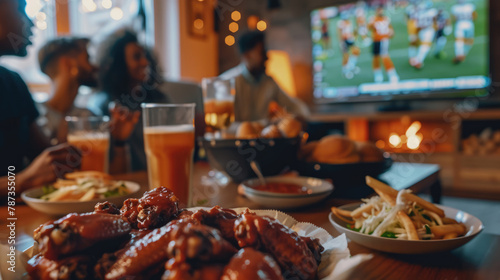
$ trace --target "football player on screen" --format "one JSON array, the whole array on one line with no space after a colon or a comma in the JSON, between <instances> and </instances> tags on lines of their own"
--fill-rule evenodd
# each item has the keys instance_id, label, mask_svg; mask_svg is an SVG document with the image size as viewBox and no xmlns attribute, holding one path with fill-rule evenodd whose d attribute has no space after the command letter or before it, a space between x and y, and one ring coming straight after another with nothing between
<instances>
[{"instance_id":1,"label":"football player on screen","mask_svg":"<svg viewBox=\"0 0 500 280\"><path fill-rule=\"evenodd\" d=\"M474 21L477 16L474 4L468 3L464 0L457 0L457 4L451 7L451 11L455 24L455 57L454 62L457 63L464 61L466 56L470 50L474 42Z\"/></svg>"},{"instance_id":2,"label":"football player on screen","mask_svg":"<svg viewBox=\"0 0 500 280\"><path fill-rule=\"evenodd\" d=\"M340 47L343 54L342 67L342 72L344 76L348 79L352 79L359 71L359 69L356 65L358 58L360 54L360 50L355 44L356 35L355 34L354 26L349 18L349 11L344 11L340 13L340 19L337 23L338 35L339 35Z\"/></svg>"},{"instance_id":3,"label":"football player on screen","mask_svg":"<svg viewBox=\"0 0 500 280\"><path fill-rule=\"evenodd\" d=\"M434 56L437 58L441 58L445 55L443 50L447 42L447 36L451 34L452 30L449 14L445 11L443 9L439 9L435 18L435 25L436 29L435 42Z\"/></svg>"},{"instance_id":4,"label":"football player on screen","mask_svg":"<svg viewBox=\"0 0 500 280\"><path fill-rule=\"evenodd\" d=\"M399 82L399 77L392 61L389 55L389 43L394 34L393 28L391 24L390 18L384 15L384 10L383 6L379 6L376 10L376 14L370 19L368 27L372 34L373 43L372 46L374 79L376 83L380 83L384 81L384 77L382 72L380 60L382 61L390 82L395 83Z\"/></svg>"},{"instance_id":5,"label":"football player on screen","mask_svg":"<svg viewBox=\"0 0 500 280\"><path fill-rule=\"evenodd\" d=\"M417 26L419 42L418 52L416 57L409 63L417 69L421 69L423 67L424 61L428 54L432 46L432 42L434 41L436 31L434 25L435 19L437 15L437 10L432 7L432 2L428 0L424 0L424 1L420 3L418 7L417 20Z\"/></svg>"},{"instance_id":6,"label":"football player on screen","mask_svg":"<svg viewBox=\"0 0 500 280\"><path fill-rule=\"evenodd\" d=\"M361 40L362 46L365 47L369 46L371 42L371 40L368 36L368 32L366 14L366 3L362 1L358 1L356 5L355 12L356 21L357 27L357 32Z\"/></svg>"},{"instance_id":7,"label":"football player on screen","mask_svg":"<svg viewBox=\"0 0 500 280\"><path fill-rule=\"evenodd\" d=\"M418 37L417 20L417 16L418 12L417 5L411 3L406 7L405 11L407 27L409 45L408 50L409 61L410 65L414 66L412 63L417 55L419 42Z\"/></svg>"}]
</instances>

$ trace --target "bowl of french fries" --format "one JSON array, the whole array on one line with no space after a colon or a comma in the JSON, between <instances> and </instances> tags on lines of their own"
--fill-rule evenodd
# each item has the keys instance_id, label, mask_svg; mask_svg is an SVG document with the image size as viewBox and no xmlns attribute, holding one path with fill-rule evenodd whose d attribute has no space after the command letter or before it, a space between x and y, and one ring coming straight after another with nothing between
<instances>
[{"instance_id":1,"label":"bowl of french fries","mask_svg":"<svg viewBox=\"0 0 500 280\"><path fill-rule=\"evenodd\" d=\"M479 219L469 214L457 209L431 203L413 194L408 190L398 191L383 183L367 175L366 179L367 185L374 189L378 196L362 199L362 203L354 203L332 208L329 219L339 233L345 233L350 240L369 248L390 253L405 254L421 254L452 250L467 243L483 230L483 224Z\"/></svg>"},{"instance_id":2,"label":"bowl of french fries","mask_svg":"<svg viewBox=\"0 0 500 280\"><path fill-rule=\"evenodd\" d=\"M108 201L120 207L125 199L133 197L139 197L140 185L134 182L119 180L115 180L108 174L96 171L80 171L66 174L64 179L59 179L54 183L27 190L22 193L21 197L25 203L36 210L47 214L56 215L64 215L70 213L80 213L93 211L95 204L102 201Z\"/></svg>"}]
</instances>

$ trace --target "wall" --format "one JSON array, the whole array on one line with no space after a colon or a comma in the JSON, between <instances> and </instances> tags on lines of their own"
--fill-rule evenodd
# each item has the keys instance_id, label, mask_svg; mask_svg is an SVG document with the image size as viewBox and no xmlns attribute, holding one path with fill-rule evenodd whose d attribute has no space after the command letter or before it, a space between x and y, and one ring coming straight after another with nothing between
<instances>
[{"instance_id":1,"label":"wall","mask_svg":"<svg viewBox=\"0 0 500 280\"><path fill-rule=\"evenodd\" d=\"M154 1L152 6L154 17L154 49L159 58L160 63L165 72L166 77L173 80L190 80L196 82L201 82L202 77L210 77L218 75L218 44L217 40L218 36L214 29L213 23L214 19L212 11L214 0L206 0L208 8L205 22L207 29L206 36L202 38L194 36L189 33L188 29L193 22L188 22L188 0L163 0L161 1Z\"/></svg>"},{"instance_id":2,"label":"wall","mask_svg":"<svg viewBox=\"0 0 500 280\"><path fill-rule=\"evenodd\" d=\"M296 96L307 102L312 102L312 67L310 31L309 6L311 1L293 0L281 0L281 8L274 10L267 10L267 0L244 1L226 0L220 0L223 6L232 8L241 12L242 18L239 22L240 24L240 30L236 32L235 37L246 31L246 19L251 15L257 15L266 22L268 27L266 31L266 42L268 49L286 51L289 55L291 60L293 76L295 81ZM231 9L228 8L220 19L221 24L219 41L220 69L222 72L234 66L239 63L239 57L236 45L229 47L224 44L224 37L229 34L227 27L231 21L230 16Z\"/></svg>"},{"instance_id":3,"label":"wall","mask_svg":"<svg viewBox=\"0 0 500 280\"><path fill-rule=\"evenodd\" d=\"M188 79L200 82L203 77L212 77L218 75L218 35L214 30L214 13L212 12L213 4L212 0L205 0L209 9L205 14L206 18L205 22L206 26L206 34L204 38L194 36L194 35L189 32L188 28L190 28L192 23L188 19L188 2L192 0L179 0L180 41L181 77L184 79Z\"/></svg>"}]
</instances>

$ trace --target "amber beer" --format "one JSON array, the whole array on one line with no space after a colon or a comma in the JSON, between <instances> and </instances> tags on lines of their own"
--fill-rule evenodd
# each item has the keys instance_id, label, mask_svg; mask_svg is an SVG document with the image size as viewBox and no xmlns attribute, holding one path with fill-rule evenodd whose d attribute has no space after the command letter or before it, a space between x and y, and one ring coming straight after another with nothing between
<instances>
[{"instance_id":1,"label":"amber beer","mask_svg":"<svg viewBox=\"0 0 500 280\"><path fill-rule=\"evenodd\" d=\"M218 100L212 99L204 102L205 118L206 125L210 128L215 131L228 128L234 120L234 100Z\"/></svg>"},{"instance_id":2,"label":"amber beer","mask_svg":"<svg viewBox=\"0 0 500 280\"><path fill-rule=\"evenodd\" d=\"M144 132L145 149L147 157L147 162L149 182L151 188L162 186L166 187L173 191L182 203L188 205L190 201L191 191L190 181L192 170L192 165L195 139L193 125L183 124L178 125L158 126L145 127Z\"/></svg>"},{"instance_id":3,"label":"amber beer","mask_svg":"<svg viewBox=\"0 0 500 280\"><path fill-rule=\"evenodd\" d=\"M93 170L108 173L109 155L109 133L99 132L89 132L87 133L69 134L67 137L68 143L80 149L82 155L81 164L80 170L84 171Z\"/></svg>"}]
</instances>

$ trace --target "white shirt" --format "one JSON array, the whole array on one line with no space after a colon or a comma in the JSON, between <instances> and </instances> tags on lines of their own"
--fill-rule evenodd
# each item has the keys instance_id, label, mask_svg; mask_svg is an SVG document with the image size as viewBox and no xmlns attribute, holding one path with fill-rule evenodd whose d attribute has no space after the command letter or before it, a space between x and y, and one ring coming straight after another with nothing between
<instances>
[{"instance_id":1,"label":"white shirt","mask_svg":"<svg viewBox=\"0 0 500 280\"><path fill-rule=\"evenodd\" d=\"M226 79L234 78L235 80L235 122L250 121L257 121L267 119L269 114L268 109L270 103L274 101L290 113L298 116L305 117L309 115L309 111L306 105L301 100L289 96L281 90L273 78L263 73L259 79L255 79L250 73L243 63L219 75L221 78Z\"/></svg>"}]
</instances>

